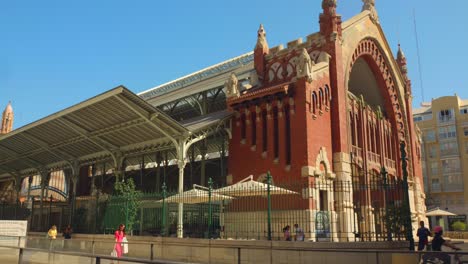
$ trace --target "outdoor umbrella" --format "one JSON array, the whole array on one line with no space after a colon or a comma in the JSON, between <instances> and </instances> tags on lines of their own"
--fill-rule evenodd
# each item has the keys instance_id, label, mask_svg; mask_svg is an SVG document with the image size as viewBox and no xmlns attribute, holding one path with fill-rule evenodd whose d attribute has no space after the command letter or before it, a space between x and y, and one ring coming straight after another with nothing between
<instances>
[{"instance_id":1,"label":"outdoor umbrella","mask_svg":"<svg viewBox=\"0 0 468 264\"><path fill-rule=\"evenodd\" d=\"M158 201L158 202L162 202L169 203L180 203L189 204L208 203L210 200L209 193L209 189L206 187L194 184L192 189L166 198ZM216 201L231 200L235 198L226 195L216 194L213 192L211 195L211 202Z\"/></svg>"},{"instance_id":2,"label":"outdoor umbrella","mask_svg":"<svg viewBox=\"0 0 468 264\"><path fill-rule=\"evenodd\" d=\"M426 212L426 216L455 216L456 214L443 210L437 207L437 208L431 210Z\"/></svg>"},{"instance_id":3,"label":"outdoor umbrella","mask_svg":"<svg viewBox=\"0 0 468 264\"><path fill-rule=\"evenodd\" d=\"M218 189L213 191L214 194L220 194L232 196L236 197L259 196L268 196L268 184L260 182L253 180L253 175L250 176L232 185ZM270 187L269 194L272 195L299 194L293 191L278 187L270 184L269 189Z\"/></svg>"},{"instance_id":4,"label":"outdoor umbrella","mask_svg":"<svg viewBox=\"0 0 468 264\"><path fill-rule=\"evenodd\" d=\"M266 196L268 200L267 203L267 212L268 240L271 240L271 195L278 195L295 194L299 193L292 191L272 185L271 184L272 177L268 171L267 176L267 184L253 180L253 175L250 176L232 185L222 188L213 191L213 193L227 195L236 197L259 196Z\"/></svg>"},{"instance_id":5,"label":"outdoor umbrella","mask_svg":"<svg viewBox=\"0 0 468 264\"><path fill-rule=\"evenodd\" d=\"M171 196L158 201L163 203L163 216L162 225L165 230L166 222L165 212L166 210L166 203L192 204L205 203L209 203L208 231L209 236L211 239L212 219L212 202L217 201L231 200L235 198L229 196L218 194L214 194L212 191L212 181L210 177L209 182L210 188L194 184L192 189L188 191ZM165 188L163 192L165 193Z\"/></svg>"}]
</instances>

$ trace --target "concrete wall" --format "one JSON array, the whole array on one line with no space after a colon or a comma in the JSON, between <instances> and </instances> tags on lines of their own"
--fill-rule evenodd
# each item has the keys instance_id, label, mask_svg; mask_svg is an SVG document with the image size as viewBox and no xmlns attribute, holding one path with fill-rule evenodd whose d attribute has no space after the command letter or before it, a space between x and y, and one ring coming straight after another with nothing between
<instances>
[{"instance_id":1,"label":"concrete wall","mask_svg":"<svg viewBox=\"0 0 468 264\"><path fill-rule=\"evenodd\" d=\"M277 242L249 240L222 240L186 239L151 237L128 237L129 243L129 252L128 257L134 257L150 259L152 250L154 259L164 259L176 261L184 261L192 263L253 263L257 264L268 263L310 263L313 259L314 263L347 263L354 262L362 264L369 263L417 263L417 256L410 256L405 254L365 252L346 252L346 250L404 250L409 247L406 242L360 242L356 243L298 242L276 241ZM58 240L54 241L53 249L60 250L76 251L99 254L109 255L114 244L112 235L81 235L77 234L69 241ZM47 248L49 240L45 239L42 234L32 234L28 239L27 246L35 248ZM405 261L408 257L410 262Z\"/></svg>"}]
</instances>

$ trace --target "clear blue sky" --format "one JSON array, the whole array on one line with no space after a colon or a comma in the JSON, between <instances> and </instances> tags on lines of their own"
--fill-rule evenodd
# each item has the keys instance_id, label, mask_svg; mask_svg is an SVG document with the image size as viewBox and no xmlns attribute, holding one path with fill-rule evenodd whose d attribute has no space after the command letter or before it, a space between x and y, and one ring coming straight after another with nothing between
<instances>
[{"instance_id":1,"label":"clear blue sky","mask_svg":"<svg viewBox=\"0 0 468 264\"><path fill-rule=\"evenodd\" d=\"M127 1L115 0L83 1L66 1L31 0L27 1L1 1L0 10L0 105L1 110L11 99L15 112L15 129L121 84L137 93L192 72L252 50L256 40L256 32L260 23L265 25L268 41L271 47L318 31L318 18L321 8L321 0L298 0L278 1L274 0L198 1L163 1L149 0ZM465 17L468 6L467 0L437 1L413 0L376 0L382 26L394 51L400 41L409 61L409 69L413 84L416 106L421 102L421 95L412 14L415 7L418 26L423 81L426 101L434 97L457 94L468 100L468 80L466 43L468 39L468 23ZM360 12L362 5L360 0L338 0L338 10L345 20Z\"/></svg>"}]
</instances>

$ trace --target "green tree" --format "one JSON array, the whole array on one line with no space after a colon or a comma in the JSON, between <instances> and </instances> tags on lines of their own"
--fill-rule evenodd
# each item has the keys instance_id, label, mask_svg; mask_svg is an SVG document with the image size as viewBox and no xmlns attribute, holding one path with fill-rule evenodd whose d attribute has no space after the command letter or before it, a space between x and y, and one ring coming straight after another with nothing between
<instances>
[{"instance_id":1,"label":"green tree","mask_svg":"<svg viewBox=\"0 0 468 264\"><path fill-rule=\"evenodd\" d=\"M452 224L452 225L453 230L456 231L465 231L466 229L466 225L465 223L460 221L457 221Z\"/></svg>"},{"instance_id":2,"label":"green tree","mask_svg":"<svg viewBox=\"0 0 468 264\"><path fill-rule=\"evenodd\" d=\"M123 182L119 182L115 183L114 187L116 199L123 202L123 206L120 207L121 215L125 217L124 219L126 224L126 229L129 231L133 230L133 228L136 222L136 218L140 205L140 198L142 194L141 191L136 190L136 187L133 179L130 178Z\"/></svg>"}]
</instances>

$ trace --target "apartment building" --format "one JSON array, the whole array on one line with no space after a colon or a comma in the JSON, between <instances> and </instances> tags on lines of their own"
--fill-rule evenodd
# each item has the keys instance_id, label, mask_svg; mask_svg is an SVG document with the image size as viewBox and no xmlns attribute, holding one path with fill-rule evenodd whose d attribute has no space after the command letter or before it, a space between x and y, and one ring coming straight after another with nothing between
<instances>
[{"instance_id":1,"label":"apartment building","mask_svg":"<svg viewBox=\"0 0 468 264\"><path fill-rule=\"evenodd\" d=\"M433 99L431 103L423 103L420 108L414 110L413 116L416 125L420 128L423 141L421 154L423 174L425 184L426 202L428 209L438 207L460 215L466 215L468 211L468 105L468 100L462 100L456 95Z\"/></svg>"}]
</instances>

